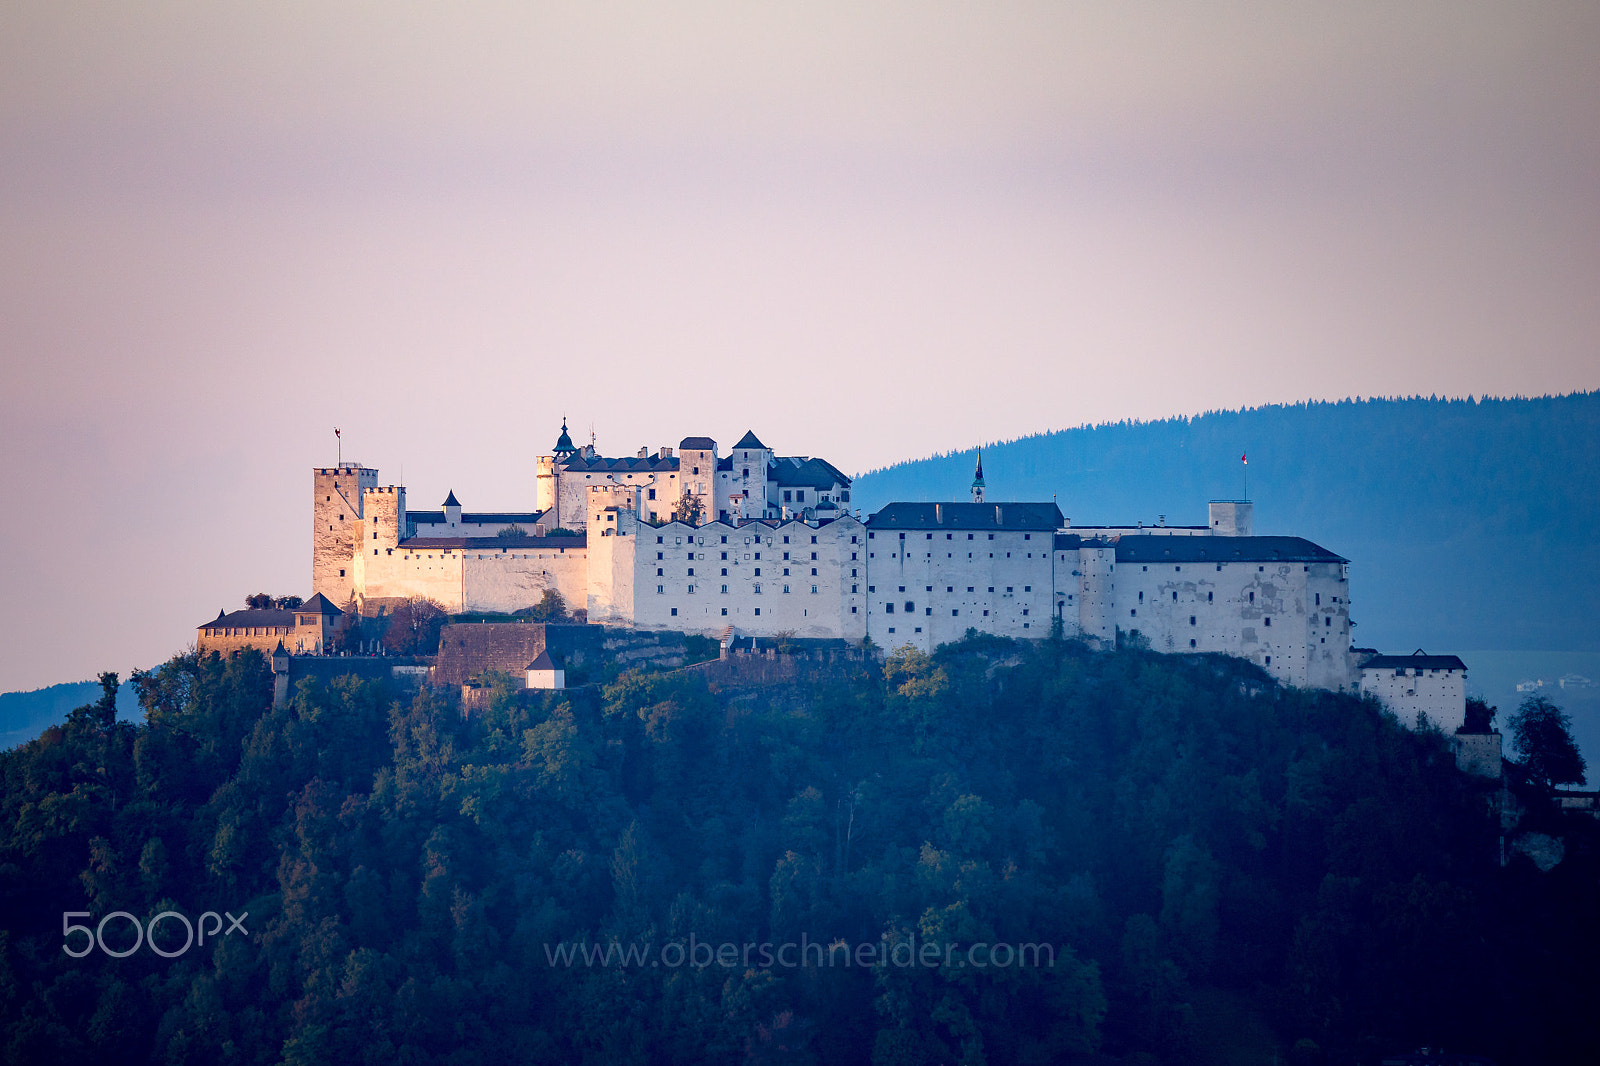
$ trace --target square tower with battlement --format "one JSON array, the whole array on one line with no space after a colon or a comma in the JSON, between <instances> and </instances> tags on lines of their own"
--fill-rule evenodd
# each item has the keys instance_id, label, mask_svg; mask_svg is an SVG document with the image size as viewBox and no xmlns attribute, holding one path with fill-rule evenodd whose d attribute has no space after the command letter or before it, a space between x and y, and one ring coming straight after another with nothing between
<instances>
[{"instance_id":1,"label":"square tower with battlement","mask_svg":"<svg viewBox=\"0 0 1600 1066\"><path fill-rule=\"evenodd\" d=\"M363 492L377 486L378 470L352 461L329 467L314 468L312 595L320 594L341 608L351 600L354 589L353 557L362 532Z\"/></svg>"}]
</instances>

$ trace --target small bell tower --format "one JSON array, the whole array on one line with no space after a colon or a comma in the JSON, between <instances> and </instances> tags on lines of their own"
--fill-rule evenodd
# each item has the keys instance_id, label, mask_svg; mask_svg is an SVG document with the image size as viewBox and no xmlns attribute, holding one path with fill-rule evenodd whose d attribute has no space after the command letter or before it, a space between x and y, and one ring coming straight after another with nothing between
<instances>
[{"instance_id":1,"label":"small bell tower","mask_svg":"<svg viewBox=\"0 0 1600 1066\"><path fill-rule=\"evenodd\" d=\"M984 503L985 486L980 449L978 453L975 474L971 487L973 503Z\"/></svg>"}]
</instances>

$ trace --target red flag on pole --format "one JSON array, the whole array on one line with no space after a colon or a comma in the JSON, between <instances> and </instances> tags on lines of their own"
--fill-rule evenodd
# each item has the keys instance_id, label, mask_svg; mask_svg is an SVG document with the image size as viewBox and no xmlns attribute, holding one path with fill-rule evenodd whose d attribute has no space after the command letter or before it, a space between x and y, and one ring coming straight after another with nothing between
<instances>
[{"instance_id":1,"label":"red flag on pole","mask_svg":"<svg viewBox=\"0 0 1600 1066\"><path fill-rule=\"evenodd\" d=\"M341 437L341 432L339 428L335 427L334 430L336 438Z\"/></svg>"},{"instance_id":2,"label":"red flag on pole","mask_svg":"<svg viewBox=\"0 0 1600 1066\"><path fill-rule=\"evenodd\" d=\"M1241 462L1247 465L1247 453L1241 455Z\"/></svg>"}]
</instances>

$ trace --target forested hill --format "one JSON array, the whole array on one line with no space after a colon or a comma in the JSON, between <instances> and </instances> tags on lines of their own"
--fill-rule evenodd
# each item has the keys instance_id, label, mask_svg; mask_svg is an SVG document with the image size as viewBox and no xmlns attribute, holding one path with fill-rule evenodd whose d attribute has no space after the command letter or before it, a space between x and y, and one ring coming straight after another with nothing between
<instances>
[{"instance_id":1,"label":"forested hill","mask_svg":"<svg viewBox=\"0 0 1600 1066\"><path fill-rule=\"evenodd\" d=\"M1508 841L1490 800L1501 787L1460 774L1443 735L1409 731L1375 705L1343 694L1280 688L1244 660L977 638L859 668L815 668L785 686L726 687L691 669L556 692L526 692L510 677L491 679L483 706L466 717L447 690L400 702L381 680L309 681L276 706L265 659L181 656L136 681L147 716L120 723L108 696L0 758L0 1062L15 1063L679 1064L1208 1066L1246 1062L1356 1066L1423 1045L1490 1056L1503 1066L1600 1061L1594 958L1600 953L1600 825L1512 772L1520 823Z\"/></svg>"},{"instance_id":2,"label":"forested hill","mask_svg":"<svg viewBox=\"0 0 1600 1066\"><path fill-rule=\"evenodd\" d=\"M1242 490L1241 454L1246 453L1256 533L1302 535L1350 559L1356 643L1391 651L1489 649L1600 651L1600 391L1529 399L1446 400L1435 398L1320 402L1208 413L1193 417L1087 426L986 446L983 455L989 499L1056 500L1073 524L1144 523L1205 524L1207 500L1238 497ZM965 499L976 455L974 449L905 463L865 474L856 482L855 503L865 514L895 499Z\"/></svg>"}]
</instances>

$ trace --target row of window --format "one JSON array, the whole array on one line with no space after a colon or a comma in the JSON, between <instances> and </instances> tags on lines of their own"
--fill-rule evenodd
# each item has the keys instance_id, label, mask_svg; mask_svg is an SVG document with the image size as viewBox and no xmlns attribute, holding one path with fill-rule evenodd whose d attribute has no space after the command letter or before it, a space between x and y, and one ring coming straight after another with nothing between
<instances>
[{"instance_id":1,"label":"row of window","mask_svg":"<svg viewBox=\"0 0 1600 1066\"><path fill-rule=\"evenodd\" d=\"M763 591L760 583L752 585L753 594L760 595ZM696 594L697 590L695 585L691 584L686 586L687 594ZM782 594L791 594L791 586L788 584L782 584ZM723 583L720 587L720 594L729 594L729 586ZM819 585L810 585L810 593L814 595L818 594ZM665 595L664 585L658 584L657 595Z\"/></svg>"},{"instance_id":2,"label":"row of window","mask_svg":"<svg viewBox=\"0 0 1600 1066\"><path fill-rule=\"evenodd\" d=\"M1005 593L1010 594L1014 593L1014 586L1005 586ZM1024 585L1024 593L1031 593L1031 585ZM969 593L975 592L974 586L967 586L965 590ZM954 586L946 586L946 593L954 592ZM996 592L996 587L988 586L987 592L992 593ZM902 593L906 592L906 586L898 586L898 591ZM875 585L869 585L869 593L875 593ZM934 590L934 586L925 586L925 591L930 592Z\"/></svg>"},{"instance_id":3,"label":"row of window","mask_svg":"<svg viewBox=\"0 0 1600 1066\"><path fill-rule=\"evenodd\" d=\"M904 541L907 537L906 532L901 532L898 536L900 540ZM1024 533L1022 538L1026 541L1031 540L1031 533ZM987 533L987 540L995 540L995 533ZM970 540L975 539L975 534L969 532L965 539ZM925 539L930 540L934 539L933 533L926 533ZM953 533L946 533L946 539L951 541L954 537ZM875 539L875 532L869 531L868 535L869 539Z\"/></svg>"}]
</instances>

